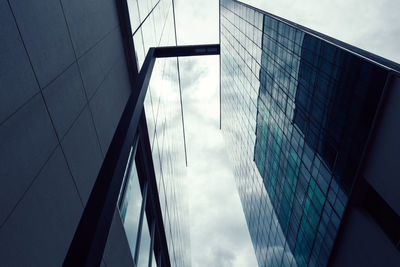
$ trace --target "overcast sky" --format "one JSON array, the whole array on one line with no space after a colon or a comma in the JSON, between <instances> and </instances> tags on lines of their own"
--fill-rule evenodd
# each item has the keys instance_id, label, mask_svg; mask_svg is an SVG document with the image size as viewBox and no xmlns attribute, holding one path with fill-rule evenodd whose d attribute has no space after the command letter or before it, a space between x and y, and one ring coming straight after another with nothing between
<instances>
[{"instance_id":1,"label":"overcast sky","mask_svg":"<svg viewBox=\"0 0 400 267\"><path fill-rule=\"evenodd\" d=\"M187 140L188 162L188 181L190 216L190 223L192 266L228 267L235 266L258 266L233 176L232 170L221 132L219 128L219 56L208 56L195 58L180 58L185 122ZM219 43L218 23L218 1L176 1L178 44Z\"/></svg>"},{"instance_id":2,"label":"overcast sky","mask_svg":"<svg viewBox=\"0 0 400 267\"><path fill-rule=\"evenodd\" d=\"M247 0L243 2L300 24L307 27L356 46L396 62L400 63L400 53L399 49L400 37L400 24L399 20L400 0Z\"/></svg>"},{"instance_id":3,"label":"overcast sky","mask_svg":"<svg viewBox=\"0 0 400 267\"><path fill-rule=\"evenodd\" d=\"M190 215L192 266L257 266L255 256L237 191L222 134L219 128L219 62L216 56L180 59L188 158L188 184ZM399 45L400 41L400 24L398 20L399 0L274 0L249 0L244 2L326 34L400 63ZM218 0L175 0L177 21L178 44L218 43Z\"/></svg>"}]
</instances>

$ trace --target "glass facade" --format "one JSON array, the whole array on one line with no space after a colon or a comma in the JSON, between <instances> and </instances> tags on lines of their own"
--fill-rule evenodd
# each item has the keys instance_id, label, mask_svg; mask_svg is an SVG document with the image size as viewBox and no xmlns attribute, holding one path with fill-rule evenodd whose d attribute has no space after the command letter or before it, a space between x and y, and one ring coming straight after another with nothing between
<instances>
[{"instance_id":1,"label":"glass facade","mask_svg":"<svg viewBox=\"0 0 400 267\"><path fill-rule=\"evenodd\" d=\"M163 59L157 59L147 93L144 105L156 180L168 250L171 266L190 266L190 251L189 226L186 221L187 203L184 198L184 182L186 172L181 112L179 79L177 65L177 58L167 58ZM149 47L164 46L176 46L172 1L168 0L155 1L151 0L127 0L138 69L140 70ZM137 266L148 266L148 261L152 258L152 267L159 263L159 256L154 254L150 247L152 243L152 235L158 231L151 232L152 227L147 222L146 213L140 212L144 201L143 197L148 197L140 186L135 166L135 160L131 160L127 169L126 175L119 199L120 212L131 249L132 256L137 258ZM140 239L140 247L136 252L136 241ZM139 227L141 231L141 237L137 237ZM142 216L143 223L140 227L140 216Z\"/></svg>"},{"instance_id":2,"label":"glass facade","mask_svg":"<svg viewBox=\"0 0 400 267\"><path fill-rule=\"evenodd\" d=\"M228 146L232 151L232 160L234 165L237 185L258 261L260 266L326 266L351 190L372 123L373 118L388 75L387 69L322 39L291 23L236 1L222 0L220 4L221 66L221 87L222 127Z\"/></svg>"}]
</instances>

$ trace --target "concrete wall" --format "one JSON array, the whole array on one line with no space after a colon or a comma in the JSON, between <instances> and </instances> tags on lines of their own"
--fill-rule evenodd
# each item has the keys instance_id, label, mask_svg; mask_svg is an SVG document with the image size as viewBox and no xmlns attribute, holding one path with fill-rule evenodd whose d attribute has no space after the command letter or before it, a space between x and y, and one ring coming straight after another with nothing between
<instances>
[{"instance_id":1,"label":"concrete wall","mask_svg":"<svg viewBox=\"0 0 400 267\"><path fill-rule=\"evenodd\" d=\"M330 266L355 266L372 267L377 266L394 267L399 266L400 260L400 254L385 234L375 222L367 213L354 208L349 213L345 225L343 225L343 232L342 237L338 245L336 256L332 260Z\"/></svg>"},{"instance_id":2,"label":"concrete wall","mask_svg":"<svg viewBox=\"0 0 400 267\"><path fill-rule=\"evenodd\" d=\"M377 129L371 148L364 173L364 177L370 184L392 208L400 216L400 129L400 77L395 77L388 88L383 108L377 125Z\"/></svg>"},{"instance_id":3,"label":"concrete wall","mask_svg":"<svg viewBox=\"0 0 400 267\"><path fill-rule=\"evenodd\" d=\"M60 266L64 258L100 167L131 89L128 76L116 6L113 0L84 1L80 0L2 0L0 4L0 266ZM132 259L121 221L116 212L102 264L108 266L132 266Z\"/></svg>"}]
</instances>

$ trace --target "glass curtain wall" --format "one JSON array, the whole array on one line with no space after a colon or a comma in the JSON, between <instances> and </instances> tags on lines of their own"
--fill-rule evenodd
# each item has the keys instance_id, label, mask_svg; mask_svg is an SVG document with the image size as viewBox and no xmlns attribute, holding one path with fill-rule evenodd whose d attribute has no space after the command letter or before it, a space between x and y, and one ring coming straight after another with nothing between
<instances>
[{"instance_id":1,"label":"glass curtain wall","mask_svg":"<svg viewBox=\"0 0 400 267\"><path fill-rule=\"evenodd\" d=\"M249 230L252 240L259 266L280 266L283 260L285 265L295 264L292 254L288 246L264 184L263 179L254 163L254 147L256 142L257 114L257 103L260 84L259 74L261 67L263 15L250 9L244 9L236 3L231 1L221 1L220 6L221 63L221 106L222 128L227 146L231 151L231 159L234 168L235 178Z\"/></svg>"},{"instance_id":2,"label":"glass curtain wall","mask_svg":"<svg viewBox=\"0 0 400 267\"><path fill-rule=\"evenodd\" d=\"M184 181L186 172L180 100L180 92L177 65L177 58L164 58L157 59L150 82L144 105L157 186L171 266L190 266L190 242L188 224L185 220L187 219L188 208L185 199ZM127 0L137 63L139 71L143 63L149 47L164 46L176 46L172 0ZM120 201L129 199L127 204L120 203L121 217L126 220L124 224L133 256L135 251L136 240L140 211L140 190L137 178L134 171L125 184L127 189L121 191ZM147 266L149 257L149 249L151 237L151 225L147 224L146 216L143 217L142 236L138 262L139 266ZM152 264L155 267L155 260L158 256L151 252ZM123 196L129 193L129 197Z\"/></svg>"},{"instance_id":3,"label":"glass curtain wall","mask_svg":"<svg viewBox=\"0 0 400 267\"><path fill-rule=\"evenodd\" d=\"M312 35L271 15L235 1L225 0L220 2L221 14L221 69L222 127L230 148L234 150L233 159L240 196L260 266L325 266L327 262L356 174L357 168L388 73L386 69Z\"/></svg>"}]
</instances>

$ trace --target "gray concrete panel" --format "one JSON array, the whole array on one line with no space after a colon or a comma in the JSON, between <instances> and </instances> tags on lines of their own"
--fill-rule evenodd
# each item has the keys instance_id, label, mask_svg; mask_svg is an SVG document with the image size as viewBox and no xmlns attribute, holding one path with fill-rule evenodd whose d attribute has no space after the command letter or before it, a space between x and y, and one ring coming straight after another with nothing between
<instances>
[{"instance_id":1,"label":"gray concrete panel","mask_svg":"<svg viewBox=\"0 0 400 267\"><path fill-rule=\"evenodd\" d=\"M10 9L7 1L1 1L0 4L0 63L0 123L3 121L14 112L25 102L36 93L40 90L37 83L27 55Z\"/></svg>"},{"instance_id":2,"label":"gray concrete panel","mask_svg":"<svg viewBox=\"0 0 400 267\"><path fill-rule=\"evenodd\" d=\"M389 205L393 208L396 213L400 215L400 181L399 177L400 155L400 104L400 78L395 78L388 90L385 103L381 113L374 139L370 149L364 175L366 179Z\"/></svg>"},{"instance_id":3,"label":"gray concrete panel","mask_svg":"<svg viewBox=\"0 0 400 267\"><path fill-rule=\"evenodd\" d=\"M109 73L113 67L120 58L120 57L124 55L124 50L122 37L121 32L119 27L117 27L109 34L107 36L104 40L101 45L102 55L98 57L100 66L105 74Z\"/></svg>"},{"instance_id":4,"label":"gray concrete panel","mask_svg":"<svg viewBox=\"0 0 400 267\"><path fill-rule=\"evenodd\" d=\"M61 266L67 251L72 240L75 229L79 221L83 208L60 147L58 147L28 191L6 223L0 230L0 252L1 266L38 266L45 267Z\"/></svg>"},{"instance_id":5,"label":"gray concrete panel","mask_svg":"<svg viewBox=\"0 0 400 267\"><path fill-rule=\"evenodd\" d=\"M349 214L346 224L343 227L343 231L342 237L339 241L335 258L332 259L331 266L359 266L368 267L379 266L392 267L399 266L400 262L400 254L398 251L385 234L369 215L356 209L352 209Z\"/></svg>"},{"instance_id":6,"label":"gray concrete panel","mask_svg":"<svg viewBox=\"0 0 400 267\"><path fill-rule=\"evenodd\" d=\"M86 51L92 47L108 33L119 24L119 23L116 5L116 1L110 0L100 0L96 1L88 0L62 0L62 2L73 42L77 56L79 57Z\"/></svg>"},{"instance_id":7,"label":"gray concrete panel","mask_svg":"<svg viewBox=\"0 0 400 267\"><path fill-rule=\"evenodd\" d=\"M21 32L22 39L25 44L34 69L40 84L42 88L68 67L75 59L72 46L59 0L43 0L39 1L23 0L9 0L19 28Z\"/></svg>"},{"instance_id":8,"label":"gray concrete panel","mask_svg":"<svg viewBox=\"0 0 400 267\"><path fill-rule=\"evenodd\" d=\"M60 138L62 138L65 134L86 104L86 100L82 83L77 64L74 64L42 91L55 127Z\"/></svg>"},{"instance_id":9,"label":"gray concrete panel","mask_svg":"<svg viewBox=\"0 0 400 267\"><path fill-rule=\"evenodd\" d=\"M79 192L85 205L86 203L102 163L103 159L93 124L89 109L86 107L72 127L67 133L62 141L62 146L74 178L78 187Z\"/></svg>"},{"instance_id":10,"label":"gray concrete panel","mask_svg":"<svg viewBox=\"0 0 400 267\"><path fill-rule=\"evenodd\" d=\"M104 79L105 74L102 69L99 63L99 58L105 52L100 49L101 41L99 44L90 50L78 60L79 65L82 75L85 90L88 98L92 97L96 90Z\"/></svg>"},{"instance_id":11,"label":"gray concrete panel","mask_svg":"<svg viewBox=\"0 0 400 267\"><path fill-rule=\"evenodd\" d=\"M44 103L41 95L39 94L33 98L16 113L0 126L0 218L0 225L21 197L47 160L57 145L57 139Z\"/></svg>"},{"instance_id":12,"label":"gray concrete panel","mask_svg":"<svg viewBox=\"0 0 400 267\"><path fill-rule=\"evenodd\" d=\"M133 257L132 257L128 242L122 222L118 211L115 210L113 218L105 249L104 254L104 259L106 263L107 267L114 266L129 267L133 266Z\"/></svg>"},{"instance_id":13,"label":"gray concrete panel","mask_svg":"<svg viewBox=\"0 0 400 267\"><path fill-rule=\"evenodd\" d=\"M121 35L119 27L117 27L110 33L106 35L104 39L86 53L78 60L82 75L85 89L89 99L92 97L98 87L123 53L123 49L122 44Z\"/></svg>"},{"instance_id":14,"label":"gray concrete panel","mask_svg":"<svg viewBox=\"0 0 400 267\"><path fill-rule=\"evenodd\" d=\"M121 58L119 61L111 71L110 75L108 75L93 98L90 102L90 107L92 111L93 117L103 151L105 154L111 141L120 118L131 91L130 86L129 78L127 74L127 69L125 63L125 58Z\"/></svg>"}]
</instances>

